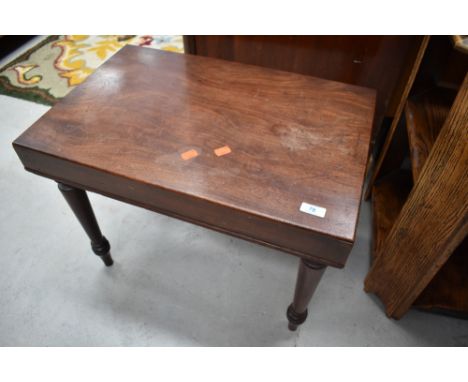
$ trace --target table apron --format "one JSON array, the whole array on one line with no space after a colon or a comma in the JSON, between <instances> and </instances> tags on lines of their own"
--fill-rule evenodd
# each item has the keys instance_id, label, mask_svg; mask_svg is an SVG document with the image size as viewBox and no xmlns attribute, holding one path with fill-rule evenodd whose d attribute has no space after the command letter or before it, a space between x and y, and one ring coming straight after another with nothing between
<instances>
[{"instance_id":1,"label":"table apron","mask_svg":"<svg viewBox=\"0 0 468 382\"><path fill-rule=\"evenodd\" d=\"M339 268L344 267L347 258L351 250L353 243L328 236L309 230L220 204L197 198L193 196L161 188L132 179L120 176L60 158L16 144L13 145L26 170L51 179L113 198L131 204L221 232L323 264Z\"/></svg>"}]
</instances>

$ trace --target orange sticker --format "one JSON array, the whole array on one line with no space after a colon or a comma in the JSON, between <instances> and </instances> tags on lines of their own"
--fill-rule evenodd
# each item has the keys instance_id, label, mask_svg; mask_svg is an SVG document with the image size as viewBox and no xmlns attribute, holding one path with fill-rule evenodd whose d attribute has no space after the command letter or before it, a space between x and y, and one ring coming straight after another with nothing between
<instances>
[{"instance_id":1,"label":"orange sticker","mask_svg":"<svg viewBox=\"0 0 468 382\"><path fill-rule=\"evenodd\" d=\"M197 151L195 149L191 149L191 150L186 151L181 154L180 155L183 160L188 160L197 157L199 155Z\"/></svg>"},{"instance_id":2,"label":"orange sticker","mask_svg":"<svg viewBox=\"0 0 468 382\"><path fill-rule=\"evenodd\" d=\"M231 153L231 151L230 147L226 145L226 146L221 147L214 150L215 154L219 157L220 156L226 155L230 153Z\"/></svg>"}]
</instances>

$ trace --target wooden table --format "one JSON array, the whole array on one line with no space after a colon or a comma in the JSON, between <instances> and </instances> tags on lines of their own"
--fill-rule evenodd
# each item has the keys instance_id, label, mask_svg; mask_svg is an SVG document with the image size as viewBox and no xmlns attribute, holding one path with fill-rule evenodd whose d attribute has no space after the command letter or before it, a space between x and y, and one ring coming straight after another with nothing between
<instances>
[{"instance_id":1,"label":"wooden table","mask_svg":"<svg viewBox=\"0 0 468 382\"><path fill-rule=\"evenodd\" d=\"M326 266L343 267L354 243L374 111L375 94L373 90L307 76L215 59L127 46L109 60L83 83L42 117L12 144L27 170L54 180L89 237L93 251L109 266L112 262L109 243L101 233L85 191L91 191L298 256L300 263L294 299L287 312L290 330L294 330L306 320L308 304Z\"/></svg>"}]
</instances>

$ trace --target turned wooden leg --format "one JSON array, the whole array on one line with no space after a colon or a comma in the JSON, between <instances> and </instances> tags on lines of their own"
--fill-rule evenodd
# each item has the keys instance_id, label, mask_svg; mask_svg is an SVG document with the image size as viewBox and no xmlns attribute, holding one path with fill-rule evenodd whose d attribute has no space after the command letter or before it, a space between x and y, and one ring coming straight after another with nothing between
<instances>
[{"instance_id":1,"label":"turned wooden leg","mask_svg":"<svg viewBox=\"0 0 468 382\"><path fill-rule=\"evenodd\" d=\"M84 190L78 189L62 183L58 183L58 187L64 197L77 218L90 239L93 252L100 257L106 266L110 266L113 264L113 260L110 254L110 245L107 239L102 235L87 195Z\"/></svg>"},{"instance_id":2,"label":"turned wooden leg","mask_svg":"<svg viewBox=\"0 0 468 382\"><path fill-rule=\"evenodd\" d=\"M305 321L308 313L307 308L312 297L325 270L326 266L321 264L311 262L310 260L301 259L300 261L297 278L293 303L287 308L287 316L289 323L288 327L291 331L295 331L299 325Z\"/></svg>"}]
</instances>

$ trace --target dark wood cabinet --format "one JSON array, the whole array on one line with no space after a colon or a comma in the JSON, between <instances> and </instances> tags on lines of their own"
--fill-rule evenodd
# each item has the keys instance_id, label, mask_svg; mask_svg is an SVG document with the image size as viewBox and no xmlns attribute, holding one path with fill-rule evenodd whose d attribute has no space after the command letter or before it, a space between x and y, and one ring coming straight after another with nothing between
<instances>
[{"instance_id":1,"label":"dark wood cabinet","mask_svg":"<svg viewBox=\"0 0 468 382\"><path fill-rule=\"evenodd\" d=\"M377 89L377 102L373 136L376 137L384 117L394 117L405 85L410 74L420 46L423 42L423 36L202 36L184 36L184 42L186 53L219 58L234 61L320 77L326 79Z\"/></svg>"}]
</instances>

